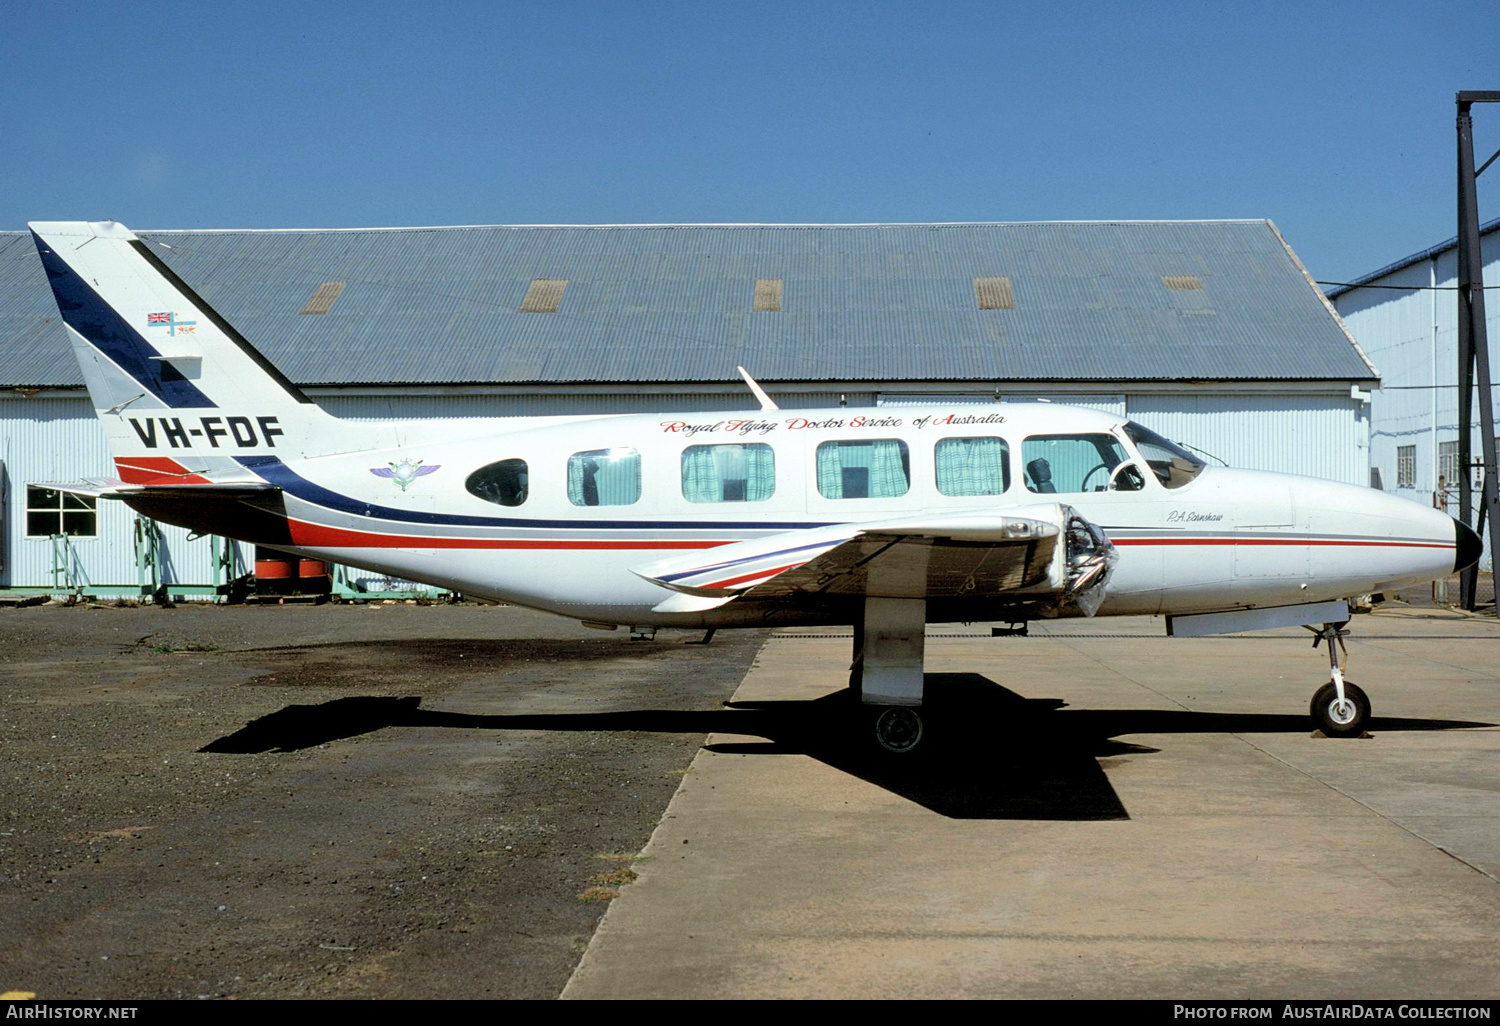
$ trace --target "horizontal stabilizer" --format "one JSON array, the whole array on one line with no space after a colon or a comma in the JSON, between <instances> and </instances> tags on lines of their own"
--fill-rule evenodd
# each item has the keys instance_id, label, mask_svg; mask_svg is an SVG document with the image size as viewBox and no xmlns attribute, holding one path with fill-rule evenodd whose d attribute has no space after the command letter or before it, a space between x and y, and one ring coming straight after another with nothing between
<instances>
[{"instance_id":1,"label":"horizontal stabilizer","mask_svg":"<svg viewBox=\"0 0 1500 1026\"><path fill-rule=\"evenodd\" d=\"M159 484L145 485L128 483L118 478L88 478L80 481L36 483L34 487L60 491L92 498L121 499L144 497L167 497L182 498L197 495L216 498L251 497L279 491L277 486L264 482L215 482L180 484Z\"/></svg>"}]
</instances>

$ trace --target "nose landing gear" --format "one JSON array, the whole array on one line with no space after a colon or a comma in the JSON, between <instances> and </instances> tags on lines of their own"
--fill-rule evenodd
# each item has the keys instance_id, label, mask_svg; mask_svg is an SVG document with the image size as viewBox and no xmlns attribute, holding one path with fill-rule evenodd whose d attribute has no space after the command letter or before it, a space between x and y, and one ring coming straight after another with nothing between
<instances>
[{"instance_id":1,"label":"nose landing gear","mask_svg":"<svg viewBox=\"0 0 1500 1026\"><path fill-rule=\"evenodd\" d=\"M1327 641L1331 679L1314 694L1310 706L1310 712L1319 730L1329 737L1358 737L1362 735L1371 713L1370 701L1361 688L1343 678L1349 655L1343 639L1348 635L1347 620L1335 623L1324 623L1321 628L1307 627L1314 635L1313 648Z\"/></svg>"}]
</instances>

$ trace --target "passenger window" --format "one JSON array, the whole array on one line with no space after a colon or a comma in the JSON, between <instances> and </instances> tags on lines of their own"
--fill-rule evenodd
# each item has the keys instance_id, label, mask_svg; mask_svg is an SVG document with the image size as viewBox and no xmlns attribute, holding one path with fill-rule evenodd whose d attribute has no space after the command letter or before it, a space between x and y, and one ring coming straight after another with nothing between
<instances>
[{"instance_id":1,"label":"passenger window","mask_svg":"<svg viewBox=\"0 0 1500 1026\"><path fill-rule=\"evenodd\" d=\"M691 446L684 449L681 459L681 482L683 497L694 503L755 502L769 499L775 491L775 461L772 446L760 443Z\"/></svg>"},{"instance_id":2,"label":"passenger window","mask_svg":"<svg viewBox=\"0 0 1500 1026\"><path fill-rule=\"evenodd\" d=\"M1115 471L1130 457L1123 446L1110 434L1031 436L1023 442L1024 481L1028 490L1041 494L1139 490L1145 484L1136 464Z\"/></svg>"},{"instance_id":3,"label":"passenger window","mask_svg":"<svg viewBox=\"0 0 1500 1026\"><path fill-rule=\"evenodd\" d=\"M971 438L952 438L940 440L935 447L935 463L936 483L939 493L946 496L972 496L999 495L1009 489L1009 457L1008 444L1002 439L994 437L975 437Z\"/></svg>"},{"instance_id":4,"label":"passenger window","mask_svg":"<svg viewBox=\"0 0 1500 1026\"><path fill-rule=\"evenodd\" d=\"M910 466L907 444L895 438L825 442L816 449L817 485L822 497L833 499L874 498L889 498L903 496L909 490Z\"/></svg>"},{"instance_id":5,"label":"passenger window","mask_svg":"<svg viewBox=\"0 0 1500 1026\"><path fill-rule=\"evenodd\" d=\"M529 475L526 461L521 459L507 459L483 467L470 474L465 482L466 489L472 494L486 501L509 507L519 506L526 501L529 485Z\"/></svg>"},{"instance_id":6,"label":"passenger window","mask_svg":"<svg viewBox=\"0 0 1500 1026\"><path fill-rule=\"evenodd\" d=\"M638 501L641 494L641 465L639 452L632 448L611 448L576 453L569 457L567 468L567 491L570 502L576 506L598 506L629 505Z\"/></svg>"}]
</instances>

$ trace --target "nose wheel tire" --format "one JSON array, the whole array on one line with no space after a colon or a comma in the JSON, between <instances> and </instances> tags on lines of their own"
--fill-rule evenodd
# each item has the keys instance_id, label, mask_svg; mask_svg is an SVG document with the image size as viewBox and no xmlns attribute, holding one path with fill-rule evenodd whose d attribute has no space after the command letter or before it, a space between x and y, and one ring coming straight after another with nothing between
<instances>
[{"instance_id":1,"label":"nose wheel tire","mask_svg":"<svg viewBox=\"0 0 1500 1026\"><path fill-rule=\"evenodd\" d=\"M1362 689L1348 681L1344 681L1345 703L1339 703L1335 684L1330 680L1317 691L1311 701L1310 712L1319 729L1328 737L1358 737L1364 732L1371 713L1370 701Z\"/></svg>"},{"instance_id":2,"label":"nose wheel tire","mask_svg":"<svg viewBox=\"0 0 1500 1026\"><path fill-rule=\"evenodd\" d=\"M922 740L924 730L921 717L915 710L907 707L893 706L885 709L878 714L875 720L875 734L877 742L884 750L899 754L910 752L916 749Z\"/></svg>"}]
</instances>

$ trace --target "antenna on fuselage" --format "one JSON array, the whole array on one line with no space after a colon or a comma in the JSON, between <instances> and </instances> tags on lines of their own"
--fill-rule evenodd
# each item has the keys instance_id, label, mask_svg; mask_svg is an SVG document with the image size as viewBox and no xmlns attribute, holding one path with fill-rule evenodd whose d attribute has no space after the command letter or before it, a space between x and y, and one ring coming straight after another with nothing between
<instances>
[{"instance_id":1,"label":"antenna on fuselage","mask_svg":"<svg viewBox=\"0 0 1500 1026\"><path fill-rule=\"evenodd\" d=\"M774 411L780 409L761 387L742 366L737 366L737 370L759 402L762 411Z\"/></svg>"},{"instance_id":2,"label":"antenna on fuselage","mask_svg":"<svg viewBox=\"0 0 1500 1026\"><path fill-rule=\"evenodd\" d=\"M1219 457L1200 448L1178 440L1176 443L1184 448L1201 454L1214 460L1226 468L1230 466L1228 463Z\"/></svg>"}]
</instances>

